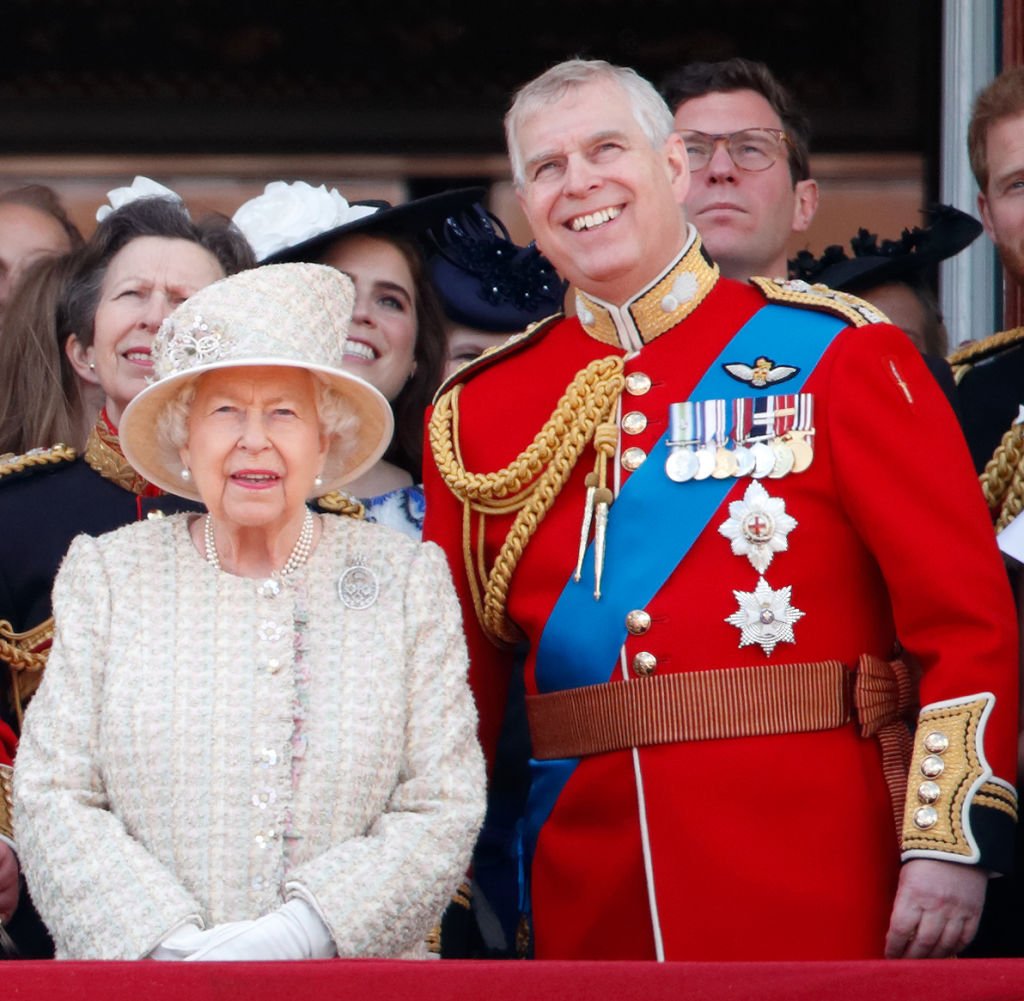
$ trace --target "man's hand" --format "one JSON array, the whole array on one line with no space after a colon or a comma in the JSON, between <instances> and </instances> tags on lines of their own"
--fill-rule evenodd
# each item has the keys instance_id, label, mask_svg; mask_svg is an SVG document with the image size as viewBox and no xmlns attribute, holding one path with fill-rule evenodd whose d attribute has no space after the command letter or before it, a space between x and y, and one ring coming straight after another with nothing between
<instances>
[{"instance_id":1,"label":"man's hand","mask_svg":"<svg viewBox=\"0 0 1024 1001\"><path fill-rule=\"evenodd\" d=\"M13 915L18 905L19 899L19 865L16 855L6 842L0 841L0 925L7 923Z\"/></svg>"},{"instance_id":2,"label":"man's hand","mask_svg":"<svg viewBox=\"0 0 1024 1001\"><path fill-rule=\"evenodd\" d=\"M974 866L929 859L913 859L903 865L886 941L886 958L942 958L955 955L968 945L976 933L985 895L988 877L987 871Z\"/></svg>"}]
</instances>

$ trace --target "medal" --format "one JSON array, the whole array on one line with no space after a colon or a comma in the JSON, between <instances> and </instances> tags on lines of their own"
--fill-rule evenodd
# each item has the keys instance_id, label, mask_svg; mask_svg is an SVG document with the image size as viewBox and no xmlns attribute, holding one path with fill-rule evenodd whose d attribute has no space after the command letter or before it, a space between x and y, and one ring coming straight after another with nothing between
<instances>
[{"instance_id":1,"label":"medal","mask_svg":"<svg viewBox=\"0 0 1024 1001\"><path fill-rule=\"evenodd\" d=\"M669 454L666 459L665 466L666 475L675 482L686 482L694 477L697 470L697 460L692 447L696 440L694 429L694 404L690 401L671 404L669 408L669 435L668 440Z\"/></svg>"},{"instance_id":2,"label":"medal","mask_svg":"<svg viewBox=\"0 0 1024 1001\"><path fill-rule=\"evenodd\" d=\"M736 465L736 470L734 474L737 478L751 475L755 466L755 461L753 455L749 449L743 445L737 444L732 453L734 457Z\"/></svg>"},{"instance_id":3,"label":"medal","mask_svg":"<svg viewBox=\"0 0 1024 1001\"><path fill-rule=\"evenodd\" d=\"M685 482L693 478L697 470L697 459L695 453L688 448L674 448L666 458L665 467L666 475L675 482Z\"/></svg>"},{"instance_id":4,"label":"medal","mask_svg":"<svg viewBox=\"0 0 1024 1001\"><path fill-rule=\"evenodd\" d=\"M782 478L793 470L794 462L794 455L790 448L780 439L776 439L770 446L774 456L774 462L773 467L768 476L774 479Z\"/></svg>"},{"instance_id":5,"label":"medal","mask_svg":"<svg viewBox=\"0 0 1024 1001\"><path fill-rule=\"evenodd\" d=\"M766 655L770 655L779 642L795 643L793 626L805 613L791 605L791 585L773 590L761 576L753 592L733 591L739 608L724 620L742 631L739 646L760 645Z\"/></svg>"},{"instance_id":6,"label":"medal","mask_svg":"<svg viewBox=\"0 0 1024 1001\"><path fill-rule=\"evenodd\" d=\"M697 464L697 468L694 479L703 480L711 476L716 464L716 450L710 446L704 446L696 450L695 456Z\"/></svg>"},{"instance_id":7,"label":"medal","mask_svg":"<svg viewBox=\"0 0 1024 1001\"><path fill-rule=\"evenodd\" d=\"M716 479L724 479L737 475L737 460L733 452L723 445L719 445L716 449L716 463L711 475Z\"/></svg>"},{"instance_id":8,"label":"medal","mask_svg":"<svg viewBox=\"0 0 1024 1001\"><path fill-rule=\"evenodd\" d=\"M746 557L757 572L762 575L771 563L775 553L788 550L788 535L797 525L796 520L785 511L785 502L780 498L772 497L759 482L753 481L747 488L741 500L732 501L729 505L729 517L719 526L718 531L722 536L730 540L733 554Z\"/></svg>"},{"instance_id":9,"label":"medal","mask_svg":"<svg viewBox=\"0 0 1024 1001\"><path fill-rule=\"evenodd\" d=\"M776 459L771 446L759 440L749 448L754 461L754 467L751 474L754 478L759 479L766 477L773 470Z\"/></svg>"},{"instance_id":10,"label":"medal","mask_svg":"<svg viewBox=\"0 0 1024 1001\"><path fill-rule=\"evenodd\" d=\"M795 402L796 415L791 428L782 438L794 453L793 472L798 473L805 471L813 461L814 422L813 417L813 394L803 393L796 395Z\"/></svg>"},{"instance_id":11,"label":"medal","mask_svg":"<svg viewBox=\"0 0 1024 1001\"><path fill-rule=\"evenodd\" d=\"M794 457L793 472L800 473L806 470L813 461L813 448L808 439L814 431L791 431L783 439L792 452Z\"/></svg>"}]
</instances>

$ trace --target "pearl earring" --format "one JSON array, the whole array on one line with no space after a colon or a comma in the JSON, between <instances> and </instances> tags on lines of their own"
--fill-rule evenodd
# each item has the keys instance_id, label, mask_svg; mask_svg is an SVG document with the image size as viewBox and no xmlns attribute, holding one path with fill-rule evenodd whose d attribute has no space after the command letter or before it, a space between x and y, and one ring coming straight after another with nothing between
<instances>
[{"instance_id":1,"label":"pearl earring","mask_svg":"<svg viewBox=\"0 0 1024 1001\"><path fill-rule=\"evenodd\" d=\"M180 475L181 479L186 482L190 481L191 477L190 471L186 466L181 469Z\"/></svg>"},{"instance_id":2,"label":"pearl earring","mask_svg":"<svg viewBox=\"0 0 1024 1001\"><path fill-rule=\"evenodd\" d=\"M314 479L313 483L315 488L319 489L323 486L324 482L322 475L317 475Z\"/></svg>"}]
</instances>

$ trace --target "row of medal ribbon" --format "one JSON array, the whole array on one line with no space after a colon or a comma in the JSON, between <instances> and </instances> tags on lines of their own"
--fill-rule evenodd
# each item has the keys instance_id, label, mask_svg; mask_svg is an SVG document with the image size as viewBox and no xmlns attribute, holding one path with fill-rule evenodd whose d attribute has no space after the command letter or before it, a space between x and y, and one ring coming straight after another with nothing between
<instances>
[{"instance_id":1,"label":"row of medal ribbon","mask_svg":"<svg viewBox=\"0 0 1024 1001\"><path fill-rule=\"evenodd\" d=\"M675 482L731 477L778 478L805 470L813 463L813 394L800 393L750 398L689 401L671 404L669 410L669 453L665 465L667 476Z\"/></svg>"}]
</instances>

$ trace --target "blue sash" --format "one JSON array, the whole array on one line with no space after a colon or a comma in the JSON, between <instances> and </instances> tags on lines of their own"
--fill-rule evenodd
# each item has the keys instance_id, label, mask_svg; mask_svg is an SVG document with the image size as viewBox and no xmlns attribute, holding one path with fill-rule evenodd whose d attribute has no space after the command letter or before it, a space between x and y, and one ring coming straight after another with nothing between
<instances>
[{"instance_id":1,"label":"blue sash","mask_svg":"<svg viewBox=\"0 0 1024 1001\"><path fill-rule=\"evenodd\" d=\"M665 474L665 461L670 451L664 438L651 451L643 465L632 474L609 510L602 598L593 599L593 544L588 548L580 582L569 579L546 624L537 649L535 681L539 692L551 692L608 682L627 634L625 620L628 611L646 606L671 575L718 510L736 482L733 477L676 483ZM742 393L722 365L735 362L751 364L761 355L800 369L785 385L785 393L798 393L830 344L848 322L824 313L777 305L765 305L737 332L702 378L688 399L703 400L753 395L758 388L748 385ZM539 831L580 759L531 760L532 781L526 813L526 844L531 858ZM770 385L763 389L768 395L776 391Z\"/></svg>"}]
</instances>

